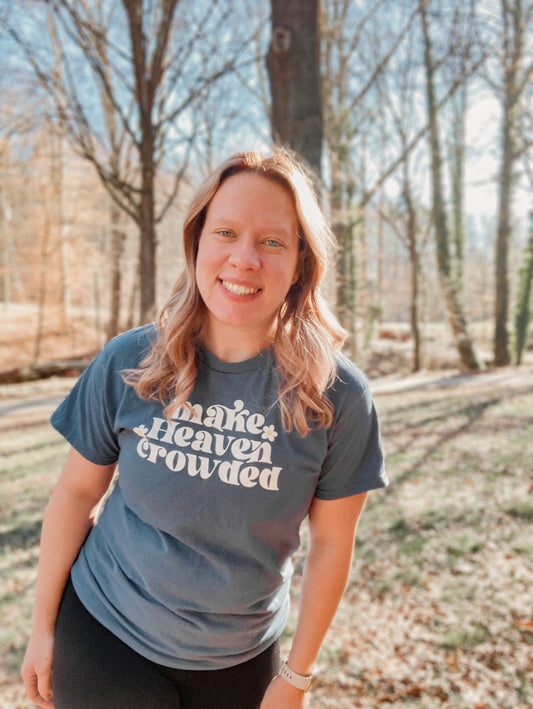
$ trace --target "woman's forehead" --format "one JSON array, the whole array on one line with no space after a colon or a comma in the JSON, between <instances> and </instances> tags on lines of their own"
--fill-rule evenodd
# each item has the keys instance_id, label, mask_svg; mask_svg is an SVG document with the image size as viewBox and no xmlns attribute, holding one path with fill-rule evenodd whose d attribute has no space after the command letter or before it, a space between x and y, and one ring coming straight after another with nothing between
<instances>
[{"instance_id":1,"label":"woman's forehead","mask_svg":"<svg viewBox=\"0 0 533 709\"><path fill-rule=\"evenodd\" d=\"M293 198L290 190L278 181L252 172L242 172L228 177L219 187L207 207L206 219L218 218L233 219L237 220L243 218L255 221L261 220L273 226L277 224L288 226L291 230L298 227L299 222Z\"/></svg>"}]
</instances>

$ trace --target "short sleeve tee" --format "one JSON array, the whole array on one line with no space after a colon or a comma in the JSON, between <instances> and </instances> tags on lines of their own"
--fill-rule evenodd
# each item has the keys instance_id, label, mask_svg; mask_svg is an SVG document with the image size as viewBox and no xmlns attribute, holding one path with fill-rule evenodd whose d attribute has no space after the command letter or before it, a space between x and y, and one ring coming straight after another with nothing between
<instances>
[{"instance_id":1,"label":"short sleeve tee","mask_svg":"<svg viewBox=\"0 0 533 709\"><path fill-rule=\"evenodd\" d=\"M306 436L284 430L277 401L279 378L271 349L243 362L226 363L205 350L188 406L178 410L169 422L165 417L162 402L140 399L132 387L124 382L123 371L139 366L155 335L155 326L147 326L123 334L106 345L52 416L52 425L89 461L103 465L118 462L119 478L73 567L71 576L78 595L89 611L107 628L142 655L162 665L184 669L218 669L237 664L258 655L280 636L288 618L291 556L300 544L299 529L315 497L330 501L387 485L377 418L366 379L354 365L339 355L337 376L328 393L336 415L330 429L314 429Z\"/></svg>"}]
</instances>

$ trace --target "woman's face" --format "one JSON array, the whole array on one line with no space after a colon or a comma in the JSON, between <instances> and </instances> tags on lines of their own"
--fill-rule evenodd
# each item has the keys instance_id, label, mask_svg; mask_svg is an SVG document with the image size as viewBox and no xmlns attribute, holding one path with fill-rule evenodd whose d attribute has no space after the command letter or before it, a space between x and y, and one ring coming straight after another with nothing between
<instances>
[{"instance_id":1,"label":"woman's face","mask_svg":"<svg viewBox=\"0 0 533 709\"><path fill-rule=\"evenodd\" d=\"M298 251L298 220L290 193L279 183L251 172L242 172L227 178L217 191L208 207L204 226L199 239L196 268L197 285L208 312L206 345L221 359L230 346L240 340L251 353L265 347L273 336L278 311L297 275Z\"/></svg>"}]
</instances>

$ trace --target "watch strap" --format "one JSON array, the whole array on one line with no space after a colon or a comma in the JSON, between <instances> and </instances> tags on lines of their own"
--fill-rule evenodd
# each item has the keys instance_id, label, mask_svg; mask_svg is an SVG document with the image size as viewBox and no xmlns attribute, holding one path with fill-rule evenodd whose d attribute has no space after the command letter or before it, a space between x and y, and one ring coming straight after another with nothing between
<instances>
[{"instance_id":1,"label":"watch strap","mask_svg":"<svg viewBox=\"0 0 533 709\"><path fill-rule=\"evenodd\" d=\"M279 676L286 680L291 685L305 692L309 690L313 678L313 674L309 675L302 675L295 672L284 662L281 667L279 674Z\"/></svg>"}]
</instances>

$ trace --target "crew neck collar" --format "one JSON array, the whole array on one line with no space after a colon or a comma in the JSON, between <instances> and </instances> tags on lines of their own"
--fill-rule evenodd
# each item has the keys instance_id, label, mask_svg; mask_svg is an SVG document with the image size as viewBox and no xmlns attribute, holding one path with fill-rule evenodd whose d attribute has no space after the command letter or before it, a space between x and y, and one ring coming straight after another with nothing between
<instances>
[{"instance_id":1,"label":"crew neck collar","mask_svg":"<svg viewBox=\"0 0 533 709\"><path fill-rule=\"evenodd\" d=\"M253 370L268 364L272 359L272 347L270 346L253 357L241 361L233 362L229 362L221 360L208 350L203 347L201 351L203 362L212 369L223 372L234 373L239 373Z\"/></svg>"}]
</instances>

